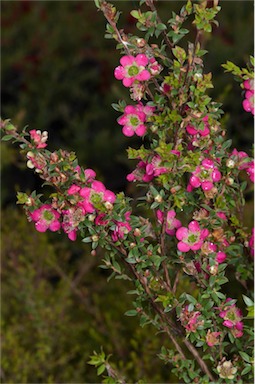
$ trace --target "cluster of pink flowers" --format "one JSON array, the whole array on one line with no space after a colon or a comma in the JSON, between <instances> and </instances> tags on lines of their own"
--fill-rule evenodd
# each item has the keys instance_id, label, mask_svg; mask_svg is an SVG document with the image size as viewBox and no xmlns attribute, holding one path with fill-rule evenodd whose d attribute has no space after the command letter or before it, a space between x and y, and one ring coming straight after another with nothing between
<instances>
[{"instance_id":1,"label":"cluster of pink flowers","mask_svg":"<svg viewBox=\"0 0 255 384\"><path fill-rule=\"evenodd\" d=\"M235 167L236 165L239 170L245 170L251 181L254 183L254 161L248 161L249 157L247 153L243 151L239 151L235 148L230 155L229 159L227 161L227 165L231 168Z\"/></svg>"},{"instance_id":2,"label":"cluster of pink flowers","mask_svg":"<svg viewBox=\"0 0 255 384\"><path fill-rule=\"evenodd\" d=\"M243 101L243 107L245 111L250 112L254 115L254 80L250 79L249 80L245 80L243 84L245 91L245 98Z\"/></svg>"},{"instance_id":3,"label":"cluster of pink flowers","mask_svg":"<svg viewBox=\"0 0 255 384\"><path fill-rule=\"evenodd\" d=\"M218 168L215 164L213 160L209 159L203 159L200 166L197 166L190 179L187 187L187 191L190 192L195 188L199 188L201 186L204 192L205 191L209 191L214 187L214 183L220 181L222 176Z\"/></svg>"},{"instance_id":4,"label":"cluster of pink flowers","mask_svg":"<svg viewBox=\"0 0 255 384\"><path fill-rule=\"evenodd\" d=\"M146 128L145 123L148 117L152 115L155 108L150 106L144 106L141 102L136 105L127 105L124 110L124 114L118 119L118 123L123 126L122 131L125 136L130 137L135 134L138 136L143 136L146 132Z\"/></svg>"},{"instance_id":5,"label":"cluster of pink flowers","mask_svg":"<svg viewBox=\"0 0 255 384\"><path fill-rule=\"evenodd\" d=\"M96 173L90 169L86 169L84 172L85 179L88 186L82 187L76 184L72 184L68 189L67 193L73 206L67 209L57 210L50 205L44 205L30 213L30 218L35 222L35 226L38 231L44 232L48 229L52 231L58 231L61 227L72 241L76 240L77 232L79 223L84 220L85 215L95 213L97 215L98 211L95 205L102 204L108 209L112 209L116 198L115 194L111 191L106 189L106 188L102 182L95 180ZM76 172L80 173L80 169L77 167Z\"/></svg>"},{"instance_id":6,"label":"cluster of pink flowers","mask_svg":"<svg viewBox=\"0 0 255 384\"><path fill-rule=\"evenodd\" d=\"M197 330L198 326L202 326L204 324L204 320L200 318L201 314L201 312L197 311L189 311L188 306L187 304L182 310L179 318L183 327L189 332L194 332Z\"/></svg>"},{"instance_id":7,"label":"cluster of pink flowers","mask_svg":"<svg viewBox=\"0 0 255 384\"><path fill-rule=\"evenodd\" d=\"M180 228L182 224L181 224L180 220L176 219L176 212L173 210L171 210L167 212L166 219L166 233L172 236L173 235L175 235L176 229ZM164 218L164 214L161 210L157 210L156 214L157 216L158 221L162 224L163 224Z\"/></svg>"},{"instance_id":8,"label":"cluster of pink flowers","mask_svg":"<svg viewBox=\"0 0 255 384\"><path fill-rule=\"evenodd\" d=\"M131 87L135 81L146 81L151 78L151 74L146 67L149 63L148 57L144 54L138 54L137 56L127 55L122 57L120 60L121 65L115 68L114 75L116 79L121 80L125 87Z\"/></svg>"},{"instance_id":9,"label":"cluster of pink flowers","mask_svg":"<svg viewBox=\"0 0 255 384\"><path fill-rule=\"evenodd\" d=\"M232 300L231 298L227 298L221 310L219 315L224 321L223 320L223 325L228 328L229 328L234 337L238 338L242 337L243 333L243 329L242 314L241 309L237 308L235 304L230 305L226 305L228 302Z\"/></svg>"},{"instance_id":10,"label":"cluster of pink flowers","mask_svg":"<svg viewBox=\"0 0 255 384\"><path fill-rule=\"evenodd\" d=\"M36 148L41 149L39 148L44 148L47 146L46 142L48 138L48 132L46 131L41 132L40 130L30 130L29 132L33 143L35 144Z\"/></svg>"},{"instance_id":11,"label":"cluster of pink flowers","mask_svg":"<svg viewBox=\"0 0 255 384\"><path fill-rule=\"evenodd\" d=\"M155 155L150 161L142 161L138 162L136 169L131 173L127 175L127 180L131 182L140 181L146 182L150 182L152 180L156 177L162 174L167 172L169 170L165 167L161 167L161 159L159 155Z\"/></svg>"},{"instance_id":12,"label":"cluster of pink flowers","mask_svg":"<svg viewBox=\"0 0 255 384\"><path fill-rule=\"evenodd\" d=\"M177 229L176 233L176 237L179 241L177 245L179 251L183 252L187 252L191 250L194 251L200 250L204 242L204 240L209 234L209 233L208 229L201 229L198 222L194 220L189 223L188 228L185 227L181 227Z\"/></svg>"}]
</instances>

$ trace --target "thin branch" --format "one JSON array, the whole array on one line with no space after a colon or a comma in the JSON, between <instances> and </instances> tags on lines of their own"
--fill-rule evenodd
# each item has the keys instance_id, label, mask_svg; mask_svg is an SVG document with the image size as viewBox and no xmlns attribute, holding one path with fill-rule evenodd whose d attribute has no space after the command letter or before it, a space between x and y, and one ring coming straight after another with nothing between
<instances>
[{"instance_id":1,"label":"thin branch","mask_svg":"<svg viewBox=\"0 0 255 384\"><path fill-rule=\"evenodd\" d=\"M155 8L153 0L147 0L146 3L149 8L154 12L156 13L156 19L158 24L163 24L162 20L161 19L158 14L156 7ZM172 49L174 46L171 42L165 30L163 30L163 36L166 43L170 50L172 51Z\"/></svg>"}]
</instances>

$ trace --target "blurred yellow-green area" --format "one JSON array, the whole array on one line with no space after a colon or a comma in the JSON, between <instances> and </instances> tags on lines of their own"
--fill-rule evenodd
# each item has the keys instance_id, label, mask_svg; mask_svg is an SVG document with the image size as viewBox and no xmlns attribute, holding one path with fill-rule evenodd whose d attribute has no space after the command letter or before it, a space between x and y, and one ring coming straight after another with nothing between
<instances>
[{"instance_id":1,"label":"blurred yellow-green area","mask_svg":"<svg viewBox=\"0 0 255 384\"><path fill-rule=\"evenodd\" d=\"M78 240L73 244L65 236L49 233L40 234L27 221L20 207L16 205L16 191L40 191L40 180L28 170L16 147L3 143L2 148L2 271L2 352L1 383L95 383L100 381L96 374L96 370L87 363L94 350L99 351L102 345L106 354L112 354L112 361L131 383L143 378L148 383L170 383L176 380L170 373L171 367L163 365L157 357L162 345L169 347L164 335L149 327L140 328L138 319L124 316L124 312L132 308L131 297L125 293L132 288L128 282L115 280L107 283L108 272L99 268L103 254L98 253L96 257L91 256L89 247ZM128 99L127 90L113 78L113 70L119 63L120 54L115 49L116 42L104 39L105 23L103 15L97 11L93 1L2 1L1 6L2 36L2 118L9 118L22 129L26 124L32 129L47 130L49 134L49 150L61 148L76 151L81 166L95 169L98 177L112 190L116 192L124 190L128 194L134 193L134 186L127 186L126 176L132 168L127 159L126 150L129 146L136 145L136 139L124 137L116 120L119 114L111 108L111 104L122 98ZM212 97L223 104L223 109L226 113L223 121L236 148L249 153L253 139L253 118L242 109L242 89L229 74L225 74L220 65L230 60L243 68L253 52L253 1L221 1L222 10L218 18L221 25L213 30L213 35L204 35L204 48L209 51L205 59L205 72L212 72L215 86L211 93ZM115 6L121 10L120 25L127 32L135 32L135 21L129 14L130 10L138 7L138 1L114 1ZM162 18L166 20L183 5L183 1L159 1L157 5ZM252 226L252 203L248 197L246 212L247 226ZM188 39L193 39L195 32L192 27Z\"/></svg>"}]
</instances>

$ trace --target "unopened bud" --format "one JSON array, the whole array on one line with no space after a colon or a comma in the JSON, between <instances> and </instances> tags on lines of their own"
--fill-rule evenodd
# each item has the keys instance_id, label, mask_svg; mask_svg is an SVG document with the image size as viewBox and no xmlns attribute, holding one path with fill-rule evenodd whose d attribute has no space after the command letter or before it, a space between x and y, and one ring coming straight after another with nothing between
<instances>
[{"instance_id":1,"label":"unopened bud","mask_svg":"<svg viewBox=\"0 0 255 384\"><path fill-rule=\"evenodd\" d=\"M51 162L55 163L56 162L57 162L59 158L57 154L53 152L52 154L51 152L50 158Z\"/></svg>"},{"instance_id":2,"label":"unopened bud","mask_svg":"<svg viewBox=\"0 0 255 384\"><path fill-rule=\"evenodd\" d=\"M156 133L158 131L158 127L156 125L152 125L150 128L153 133Z\"/></svg>"},{"instance_id":3,"label":"unopened bud","mask_svg":"<svg viewBox=\"0 0 255 384\"><path fill-rule=\"evenodd\" d=\"M132 242L133 243L130 243L129 247L132 249L136 247L136 243Z\"/></svg>"},{"instance_id":4,"label":"unopened bud","mask_svg":"<svg viewBox=\"0 0 255 384\"><path fill-rule=\"evenodd\" d=\"M27 152L27 157L31 158L32 157L33 158L34 157L34 153L30 151Z\"/></svg>"},{"instance_id":5,"label":"unopened bud","mask_svg":"<svg viewBox=\"0 0 255 384\"><path fill-rule=\"evenodd\" d=\"M94 222L96 215L92 214L91 213L88 217L88 219L90 222Z\"/></svg>"},{"instance_id":6,"label":"unopened bud","mask_svg":"<svg viewBox=\"0 0 255 384\"><path fill-rule=\"evenodd\" d=\"M155 202L160 203L164 200L163 199L161 195L158 195L154 198Z\"/></svg>"},{"instance_id":7,"label":"unopened bud","mask_svg":"<svg viewBox=\"0 0 255 384\"><path fill-rule=\"evenodd\" d=\"M136 237L141 236L141 232L139 228L135 228L134 231L134 236L138 236Z\"/></svg>"},{"instance_id":8,"label":"unopened bud","mask_svg":"<svg viewBox=\"0 0 255 384\"><path fill-rule=\"evenodd\" d=\"M180 190L181 188L181 186L175 186L171 188L170 191L173 195L174 194Z\"/></svg>"},{"instance_id":9,"label":"unopened bud","mask_svg":"<svg viewBox=\"0 0 255 384\"><path fill-rule=\"evenodd\" d=\"M96 255L96 250L92 250L91 252L91 256L95 257Z\"/></svg>"},{"instance_id":10,"label":"unopened bud","mask_svg":"<svg viewBox=\"0 0 255 384\"><path fill-rule=\"evenodd\" d=\"M35 202L35 200L33 198L29 197L28 196L26 203L24 203L28 206L33 206Z\"/></svg>"},{"instance_id":11,"label":"unopened bud","mask_svg":"<svg viewBox=\"0 0 255 384\"><path fill-rule=\"evenodd\" d=\"M153 201L153 197L151 193L149 191L146 195L146 201L150 203L151 202Z\"/></svg>"},{"instance_id":12,"label":"unopened bud","mask_svg":"<svg viewBox=\"0 0 255 384\"><path fill-rule=\"evenodd\" d=\"M194 76L194 80L197 80L202 78L203 77L201 73L195 73Z\"/></svg>"},{"instance_id":13,"label":"unopened bud","mask_svg":"<svg viewBox=\"0 0 255 384\"><path fill-rule=\"evenodd\" d=\"M214 276L217 275L218 271L218 266L217 265L213 265L212 267L211 265L209 272L210 270L210 274Z\"/></svg>"},{"instance_id":14,"label":"unopened bud","mask_svg":"<svg viewBox=\"0 0 255 384\"><path fill-rule=\"evenodd\" d=\"M28 160L27 162L27 166L29 169L33 169L34 167L34 166L31 160Z\"/></svg>"},{"instance_id":15,"label":"unopened bud","mask_svg":"<svg viewBox=\"0 0 255 384\"><path fill-rule=\"evenodd\" d=\"M98 235L92 235L92 237L91 238L93 242L97 242L99 239Z\"/></svg>"},{"instance_id":16,"label":"unopened bud","mask_svg":"<svg viewBox=\"0 0 255 384\"><path fill-rule=\"evenodd\" d=\"M113 204L108 201L107 200L104 204L104 206L105 206L107 210L111 211L113 208Z\"/></svg>"},{"instance_id":17,"label":"unopened bud","mask_svg":"<svg viewBox=\"0 0 255 384\"><path fill-rule=\"evenodd\" d=\"M144 47L146 45L146 41L144 39L140 38L139 38L135 41L137 42L137 46L140 48Z\"/></svg>"},{"instance_id":18,"label":"unopened bud","mask_svg":"<svg viewBox=\"0 0 255 384\"><path fill-rule=\"evenodd\" d=\"M235 161L231 159L228 159L226 162L227 167L230 168L234 168L235 166Z\"/></svg>"},{"instance_id":19,"label":"unopened bud","mask_svg":"<svg viewBox=\"0 0 255 384\"><path fill-rule=\"evenodd\" d=\"M234 179L230 177L226 178L226 184L229 185L233 185L234 181Z\"/></svg>"}]
</instances>

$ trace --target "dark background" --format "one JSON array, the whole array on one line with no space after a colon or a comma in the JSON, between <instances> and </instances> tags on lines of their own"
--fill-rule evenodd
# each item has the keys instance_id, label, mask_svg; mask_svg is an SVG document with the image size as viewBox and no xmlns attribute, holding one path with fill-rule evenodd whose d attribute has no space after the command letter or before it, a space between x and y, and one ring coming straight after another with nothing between
<instances>
[{"instance_id":1,"label":"dark background","mask_svg":"<svg viewBox=\"0 0 255 384\"><path fill-rule=\"evenodd\" d=\"M27 223L20 207L16 207L16 191L40 190L40 180L28 170L16 147L5 143L1 145L2 191L2 374L3 382L37 383L90 382L98 381L95 370L87 364L90 354L102 345L107 353L113 353L113 360L132 382L142 377L148 382L169 382L175 379L170 376L169 368L162 365L156 358L164 339L162 335L154 336L154 330L140 329L137 319L124 317L123 313L132 307L131 300L125 293L128 289L126 282L116 281L106 282L108 273L98 268L101 254L95 258L91 257L89 248L79 242L71 243L63 236L49 233L37 234L32 224ZM127 147L135 144L136 140L124 137L116 120L119 114L111 108L111 103L128 96L127 91L113 76L114 69L119 63L120 54L115 49L115 41L104 39L105 21L102 13L97 12L93 1L3 1L1 5L2 37L2 118L9 118L21 128L27 124L32 129L48 130L49 134L49 150L61 148L76 151L80 165L95 169L99 178L112 190L132 193L134 187L126 184L126 176L131 170L126 154ZM214 28L212 35L204 35L204 46L209 52L205 57L205 73L212 71L214 87L210 94L215 100L223 103L224 117L222 121L238 150L250 151L253 135L253 117L242 109L243 94L240 87L229 74L225 74L221 65L229 59L243 68L253 52L253 1L220 1L222 9L217 18L220 23L219 28ZM115 6L122 11L120 26L127 32L135 31L135 21L127 12L137 7L138 1L114 1ZM163 20L170 18L172 9L177 12L184 3L180 1L158 1L158 8ZM192 28L188 38L191 42L195 32ZM251 225L250 214L246 222Z\"/></svg>"}]
</instances>

